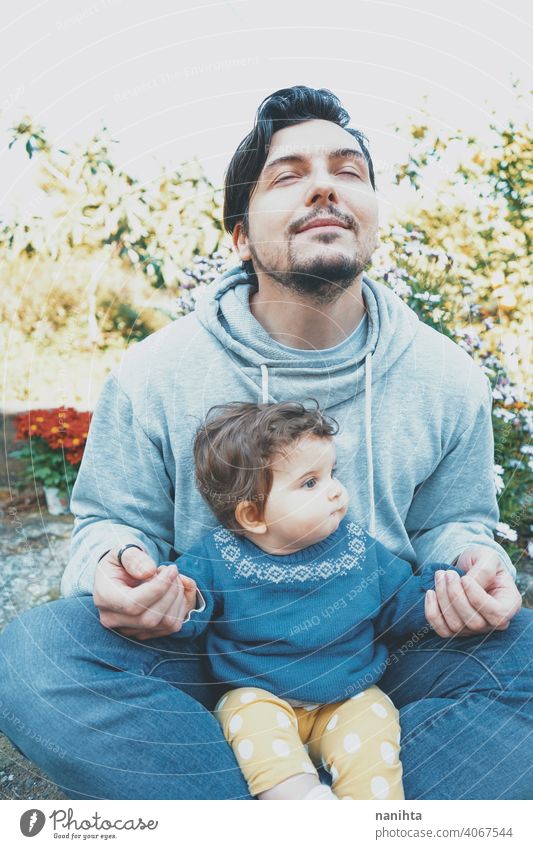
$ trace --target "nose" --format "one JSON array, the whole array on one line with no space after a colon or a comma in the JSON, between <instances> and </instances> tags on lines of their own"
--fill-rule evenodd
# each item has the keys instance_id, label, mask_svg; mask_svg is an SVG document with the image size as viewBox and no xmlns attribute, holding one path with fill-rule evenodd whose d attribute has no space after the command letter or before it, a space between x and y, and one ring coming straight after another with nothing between
<instances>
[{"instance_id":1,"label":"nose","mask_svg":"<svg viewBox=\"0 0 533 849\"><path fill-rule=\"evenodd\" d=\"M309 177L309 186L306 199L306 206L311 206L320 202L338 204L339 198L333 182L333 178L329 171L325 168L313 170Z\"/></svg>"},{"instance_id":2,"label":"nose","mask_svg":"<svg viewBox=\"0 0 533 849\"><path fill-rule=\"evenodd\" d=\"M328 494L329 499L333 501L341 496L343 489L338 479L333 478L330 485L329 489Z\"/></svg>"}]
</instances>

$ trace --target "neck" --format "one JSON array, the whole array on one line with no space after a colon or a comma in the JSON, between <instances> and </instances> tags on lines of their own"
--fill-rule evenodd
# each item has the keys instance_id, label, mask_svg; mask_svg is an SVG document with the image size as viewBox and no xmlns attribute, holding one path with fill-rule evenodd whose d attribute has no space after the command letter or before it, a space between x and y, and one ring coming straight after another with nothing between
<instances>
[{"instance_id":1,"label":"neck","mask_svg":"<svg viewBox=\"0 0 533 849\"><path fill-rule=\"evenodd\" d=\"M250 295L250 311L254 317L274 340L285 346L309 350L318 350L336 346L346 339L358 326L366 311L362 291L362 274L357 278L348 290L343 291L335 301L328 304L314 302L313 300L289 291L260 271L257 275L258 283L258 290Z\"/></svg>"}]
</instances>

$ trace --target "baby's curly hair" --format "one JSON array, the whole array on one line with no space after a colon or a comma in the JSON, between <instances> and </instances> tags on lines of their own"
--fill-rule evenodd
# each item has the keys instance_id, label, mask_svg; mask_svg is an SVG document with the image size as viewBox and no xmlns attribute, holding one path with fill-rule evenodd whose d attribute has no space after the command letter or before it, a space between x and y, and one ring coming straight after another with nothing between
<instances>
[{"instance_id":1,"label":"baby's curly hair","mask_svg":"<svg viewBox=\"0 0 533 849\"><path fill-rule=\"evenodd\" d=\"M308 399L317 406L312 409L306 408L303 403L292 401L277 403L232 402L211 407L202 426L197 431L193 445L196 481L199 491L221 524L239 535L244 530L235 517L235 508L241 500L255 504L257 518L261 521L273 480L271 464L295 442L308 435L331 439L338 432L339 426L335 419L322 413L316 399Z\"/></svg>"}]
</instances>

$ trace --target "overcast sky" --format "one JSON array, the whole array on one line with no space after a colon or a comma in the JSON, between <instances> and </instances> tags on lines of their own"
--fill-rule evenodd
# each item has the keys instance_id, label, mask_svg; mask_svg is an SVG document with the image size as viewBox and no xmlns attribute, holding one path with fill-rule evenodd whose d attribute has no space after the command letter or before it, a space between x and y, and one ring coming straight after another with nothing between
<instances>
[{"instance_id":1,"label":"overcast sky","mask_svg":"<svg viewBox=\"0 0 533 849\"><path fill-rule=\"evenodd\" d=\"M7 127L27 112L47 128L50 139L66 147L74 140L86 140L105 123L120 142L115 155L133 174L149 180L161 162L172 167L197 154L217 187L236 145L249 130L259 101L276 89L296 84L329 88L337 94L352 116L352 124L365 130L378 167L382 205L389 212L399 198L386 182L392 163L407 154L408 142L393 133L394 124L416 116L425 96L435 125L444 132L461 128L467 133L484 134L493 107L503 116L527 108L515 104L510 81L520 79L524 90L531 84L532 19L523 0L446 0L388 0L368 0L291 2L287 0L224 0L218 3L189 0L21 0L4 6L0 31L0 217L16 204L25 204L31 193L32 169L21 152L7 151Z\"/></svg>"}]
</instances>

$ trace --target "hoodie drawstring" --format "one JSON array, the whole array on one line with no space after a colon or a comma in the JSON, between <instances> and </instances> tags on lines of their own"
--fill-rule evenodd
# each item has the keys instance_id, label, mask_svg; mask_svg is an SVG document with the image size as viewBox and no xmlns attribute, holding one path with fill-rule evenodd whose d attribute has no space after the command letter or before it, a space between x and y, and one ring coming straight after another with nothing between
<instances>
[{"instance_id":1,"label":"hoodie drawstring","mask_svg":"<svg viewBox=\"0 0 533 849\"><path fill-rule=\"evenodd\" d=\"M376 523L375 514L374 484L373 461L372 432L372 355L369 351L365 358L365 434L368 480L369 512L369 534L375 537L375 527ZM269 378L267 364L261 364L261 391L262 403L267 404L269 395L268 388Z\"/></svg>"},{"instance_id":2,"label":"hoodie drawstring","mask_svg":"<svg viewBox=\"0 0 533 849\"><path fill-rule=\"evenodd\" d=\"M268 367L263 363L260 367L261 371L261 381L262 403L264 404L268 403Z\"/></svg>"}]
</instances>

